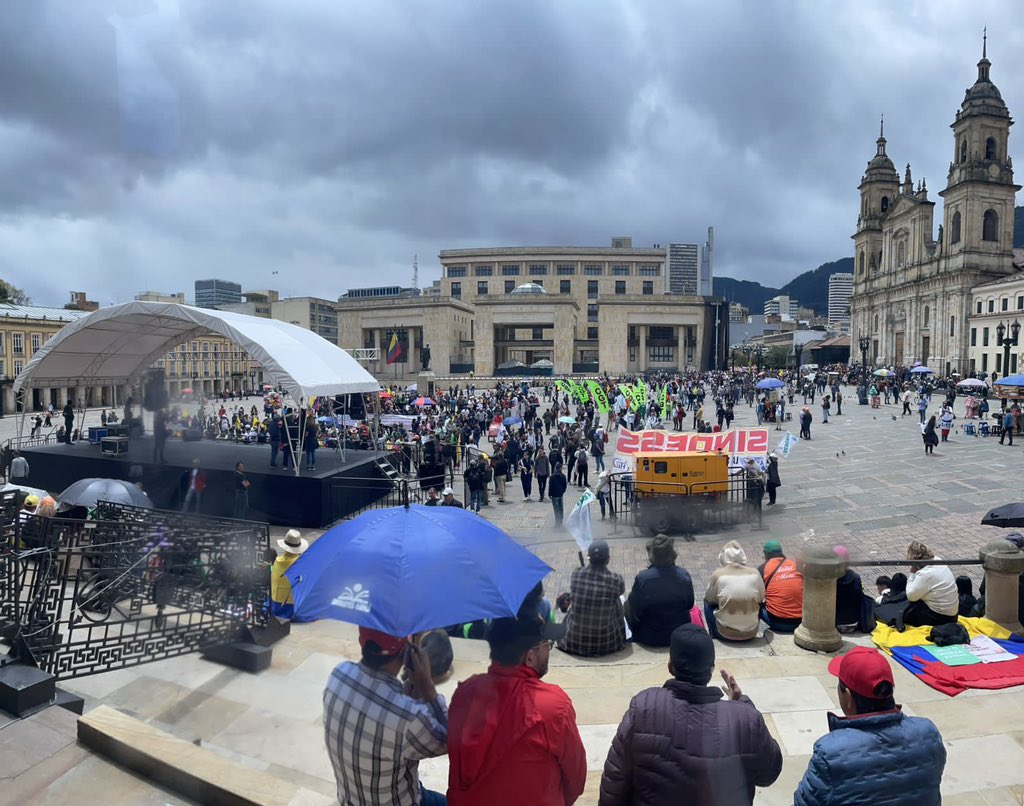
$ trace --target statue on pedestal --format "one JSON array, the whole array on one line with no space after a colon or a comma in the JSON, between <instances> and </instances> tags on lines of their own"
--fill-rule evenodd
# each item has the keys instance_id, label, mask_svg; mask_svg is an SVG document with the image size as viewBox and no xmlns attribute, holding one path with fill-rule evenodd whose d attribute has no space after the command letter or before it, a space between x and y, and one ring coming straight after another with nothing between
<instances>
[{"instance_id":1,"label":"statue on pedestal","mask_svg":"<svg viewBox=\"0 0 1024 806\"><path fill-rule=\"evenodd\" d=\"M421 370L425 372L429 370L429 368L431 353L429 345L425 345L421 353Z\"/></svg>"}]
</instances>

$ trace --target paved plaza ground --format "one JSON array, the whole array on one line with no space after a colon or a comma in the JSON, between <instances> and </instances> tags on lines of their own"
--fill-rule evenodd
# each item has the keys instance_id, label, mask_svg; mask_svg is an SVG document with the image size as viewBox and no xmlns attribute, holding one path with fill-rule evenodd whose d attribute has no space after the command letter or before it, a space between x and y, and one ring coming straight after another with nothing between
<instances>
[{"instance_id":1,"label":"paved plaza ground","mask_svg":"<svg viewBox=\"0 0 1024 806\"><path fill-rule=\"evenodd\" d=\"M1024 445L1000 446L997 439L966 437L958 430L929 457L924 454L917 416L899 417L900 406L844 406L844 414L823 425L817 404L811 442L800 441L780 468L783 484L776 507L766 509L762 529L743 526L728 532L698 535L694 542L677 542L680 563L692 572L698 596L702 595L724 541L737 538L757 562L763 541L776 537L791 554L803 544L845 544L855 559L874 561L902 557L910 539L922 540L945 558L977 558L978 549L1000 533L979 523L987 508L1019 499L1017 473ZM358 654L354 627L334 622L294 625L291 635L275 646L272 668L254 676L189 656L67 682L65 687L86 697L86 710L105 703L254 769L266 770L303 788L295 803L327 803L333 798L334 780L323 742L321 695L331 667ZM932 718L947 742L948 761L942 787L946 804L1008 804L1024 802L1024 690L970 691L952 699L929 688L899 667L894 668L898 701L907 713ZM785 635L738 646L717 644L720 668L729 669L762 712L785 754L784 771L775 785L757 793L757 804L788 804L807 763L813 741L826 730L825 713L837 709L834 679L827 674L828 657L799 650ZM0 791L24 802L182 803L186 802L89 755L56 727L25 749L17 722L0 728L0 758L14 758L14 768L0 769ZM564 687L573 700L588 755L590 778L582 803L595 804L600 773L611 737L633 694L667 679L665 651L631 646L616 655L594 661L553 653L548 680ZM576 546L564 530L555 529L550 505L523 501L517 480L509 486L508 504L493 504L482 513L555 568L545 587L551 597L568 588L568 576L578 563ZM612 542L611 568L630 580L646 563L644 539L610 521L601 521L594 505L594 532ZM456 640L454 676L440 688L449 697L459 680L486 669L486 643ZM444 790L448 762L442 758L420 765L426 785ZM736 427L755 426L753 410L739 406ZM897 568L863 569L865 579ZM845 644L868 643L867 637L852 637ZM0 437L11 420L0 421Z\"/></svg>"}]
</instances>

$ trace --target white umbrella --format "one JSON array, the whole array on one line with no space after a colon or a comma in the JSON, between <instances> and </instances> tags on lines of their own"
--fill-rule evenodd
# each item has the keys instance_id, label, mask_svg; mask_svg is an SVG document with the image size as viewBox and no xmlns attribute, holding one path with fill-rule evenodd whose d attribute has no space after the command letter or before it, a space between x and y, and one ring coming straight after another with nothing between
<instances>
[{"instance_id":1,"label":"white umbrella","mask_svg":"<svg viewBox=\"0 0 1024 806\"><path fill-rule=\"evenodd\" d=\"M963 387L987 387L988 384L976 378L968 378L955 385Z\"/></svg>"}]
</instances>

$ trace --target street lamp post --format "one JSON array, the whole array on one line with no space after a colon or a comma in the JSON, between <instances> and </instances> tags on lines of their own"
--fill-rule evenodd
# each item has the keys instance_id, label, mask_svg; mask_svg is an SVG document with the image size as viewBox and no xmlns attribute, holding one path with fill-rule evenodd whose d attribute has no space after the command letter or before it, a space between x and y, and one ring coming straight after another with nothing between
<instances>
[{"instance_id":1,"label":"street lamp post","mask_svg":"<svg viewBox=\"0 0 1024 806\"><path fill-rule=\"evenodd\" d=\"M804 347L802 343L794 343L793 348L795 363L795 372L799 373L801 362L802 354Z\"/></svg>"},{"instance_id":2,"label":"street lamp post","mask_svg":"<svg viewBox=\"0 0 1024 806\"><path fill-rule=\"evenodd\" d=\"M861 361L862 373L861 383L858 388L859 405L868 405L867 389L868 379L867 352L870 345L870 338L862 335L859 339L859 345L861 353L862 363Z\"/></svg>"},{"instance_id":3,"label":"street lamp post","mask_svg":"<svg viewBox=\"0 0 1024 806\"><path fill-rule=\"evenodd\" d=\"M996 344L1003 348L1003 378L1010 374L1010 348L1017 344L1017 338L1020 334L1020 323L1015 318L1010 326L1010 335L1006 336L1006 326L1001 321L996 328ZM1003 401L1003 408L1006 409L1006 399L1004 396Z\"/></svg>"}]
</instances>

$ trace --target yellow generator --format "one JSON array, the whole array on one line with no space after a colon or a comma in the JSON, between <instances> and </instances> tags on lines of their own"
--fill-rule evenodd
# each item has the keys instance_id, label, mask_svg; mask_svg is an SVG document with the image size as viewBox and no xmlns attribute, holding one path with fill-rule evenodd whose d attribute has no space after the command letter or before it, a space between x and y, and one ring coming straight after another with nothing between
<instances>
[{"instance_id":1,"label":"yellow generator","mask_svg":"<svg viewBox=\"0 0 1024 806\"><path fill-rule=\"evenodd\" d=\"M634 454L636 491L641 494L694 495L727 491L729 475L728 470L729 458L727 454L694 451L670 452L639 452ZM673 487L668 485L687 485L684 487Z\"/></svg>"}]
</instances>

